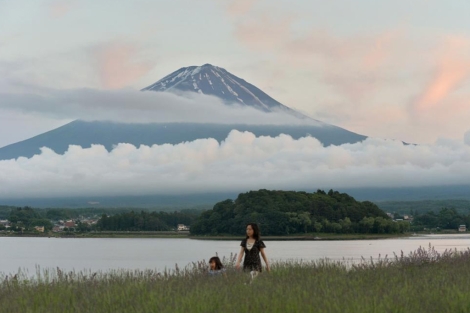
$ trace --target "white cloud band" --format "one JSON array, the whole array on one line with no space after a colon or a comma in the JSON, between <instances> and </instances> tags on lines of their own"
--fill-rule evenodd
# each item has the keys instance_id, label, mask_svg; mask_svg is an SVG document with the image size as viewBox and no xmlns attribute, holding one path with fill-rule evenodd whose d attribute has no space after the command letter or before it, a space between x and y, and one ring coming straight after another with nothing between
<instances>
[{"instance_id":1,"label":"white cloud band","mask_svg":"<svg viewBox=\"0 0 470 313\"><path fill-rule=\"evenodd\" d=\"M243 133L233 130L222 144L213 139L204 139L173 145L169 144L137 147L129 144L120 144L109 153L103 146L95 145L86 149L71 145L65 154L59 155L47 148L42 148L42 153L31 158L20 158L16 160L0 161L0 197L35 197L179 194L257 189L261 188L294 190L299 189L362 187L398 187L461 184L470 184L470 147L461 142L440 141L433 145L404 145L400 142L374 139L368 139L361 143L324 147L314 138L308 137L295 140L286 135L275 137L257 137L247 132Z\"/></svg>"}]
</instances>

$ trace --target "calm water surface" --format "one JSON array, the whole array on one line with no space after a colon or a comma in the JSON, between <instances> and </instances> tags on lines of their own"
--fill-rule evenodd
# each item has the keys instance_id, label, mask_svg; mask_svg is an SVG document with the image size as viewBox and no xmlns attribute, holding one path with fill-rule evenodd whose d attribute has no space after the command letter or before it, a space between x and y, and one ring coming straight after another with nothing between
<instances>
[{"instance_id":1,"label":"calm water surface","mask_svg":"<svg viewBox=\"0 0 470 313\"><path fill-rule=\"evenodd\" d=\"M181 268L195 261L207 260L216 253L220 256L228 256L238 253L240 241L220 241L187 239L139 238L36 238L0 237L0 272L4 274L16 273L20 269L34 275L37 265L41 268L60 268L67 271L76 270L106 271L114 269L151 269L155 270L174 269L176 263ZM359 260L361 256L366 258L397 254L402 251L407 254L421 246L427 248L430 244L439 252L449 249L465 250L470 247L470 234L457 234L455 235L434 235L416 236L408 238L376 240L330 241L266 241L266 254L271 261L292 260L290 259L315 260L326 258L337 260L345 259L352 260Z\"/></svg>"}]
</instances>

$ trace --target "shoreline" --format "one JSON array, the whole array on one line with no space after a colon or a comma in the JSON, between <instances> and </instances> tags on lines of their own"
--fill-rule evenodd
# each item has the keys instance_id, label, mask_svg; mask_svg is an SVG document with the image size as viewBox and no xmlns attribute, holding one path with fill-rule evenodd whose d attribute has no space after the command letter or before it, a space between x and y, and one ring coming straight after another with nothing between
<instances>
[{"instance_id":1,"label":"shoreline","mask_svg":"<svg viewBox=\"0 0 470 313\"><path fill-rule=\"evenodd\" d=\"M43 238L124 238L166 238L170 239L178 238L182 239L203 240L237 241L243 239L243 236L222 235L218 236L193 236L188 233L174 232L98 232L94 233L41 233L37 234L33 233L7 234L0 234L0 238L5 237L26 237L30 238L34 237ZM307 235L271 236L262 236L262 240L269 241L299 241L334 240L370 240L387 239L409 237L413 234L323 234Z\"/></svg>"},{"instance_id":2,"label":"shoreline","mask_svg":"<svg viewBox=\"0 0 470 313\"><path fill-rule=\"evenodd\" d=\"M187 232L161 231L163 232L126 232L107 232L73 233L0 233L0 238L9 237L14 237L65 238L155 238L205 240L237 241L243 239L243 236L224 235L212 236L201 236L191 235ZM460 233L456 232L440 232L438 233L420 232L418 233L392 234L332 234L328 233L310 234L299 234L284 236L262 236L262 240L269 241L316 241L353 240L374 240L387 239L404 238L422 235L437 234L448 235Z\"/></svg>"},{"instance_id":3,"label":"shoreline","mask_svg":"<svg viewBox=\"0 0 470 313\"><path fill-rule=\"evenodd\" d=\"M261 237L263 241L310 241L343 240L371 240L388 239L409 237L413 235L411 234L349 234L319 234L314 236L310 235L300 235L278 236L263 236ZM189 239L200 240L239 240L243 239L243 236L189 236Z\"/></svg>"}]
</instances>

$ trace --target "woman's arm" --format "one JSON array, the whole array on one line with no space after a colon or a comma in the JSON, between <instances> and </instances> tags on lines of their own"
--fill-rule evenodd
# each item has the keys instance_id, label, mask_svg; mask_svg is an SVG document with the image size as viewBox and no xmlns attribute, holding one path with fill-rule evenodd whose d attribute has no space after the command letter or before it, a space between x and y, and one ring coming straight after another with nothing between
<instances>
[{"instance_id":1,"label":"woman's arm","mask_svg":"<svg viewBox=\"0 0 470 313\"><path fill-rule=\"evenodd\" d=\"M260 252L264 261L266 265L266 269L268 273L270 270L270 268L267 257L265 253L264 248L260 248Z\"/></svg>"},{"instance_id":2,"label":"woman's arm","mask_svg":"<svg viewBox=\"0 0 470 313\"><path fill-rule=\"evenodd\" d=\"M241 247L238 257L235 267L237 268L235 269L239 269L240 268L240 264L244 254L244 247Z\"/></svg>"}]
</instances>

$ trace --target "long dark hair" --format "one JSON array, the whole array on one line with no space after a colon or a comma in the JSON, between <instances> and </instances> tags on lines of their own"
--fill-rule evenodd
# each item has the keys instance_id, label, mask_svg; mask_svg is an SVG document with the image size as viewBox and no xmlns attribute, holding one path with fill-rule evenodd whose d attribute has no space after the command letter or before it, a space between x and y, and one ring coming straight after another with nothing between
<instances>
[{"instance_id":1,"label":"long dark hair","mask_svg":"<svg viewBox=\"0 0 470 313\"><path fill-rule=\"evenodd\" d=\"M246 226L246 227L251 226L253 230L253 238L256 240L260 240L260 231L258 225L255 223L248 223ZM246 239L248 239L249 238L247 234Z\"/></svg>"},{"instance_id":2,"label":"long dark hair","mask_svg":"<svg viewBox=\"0 0 470 313\"><path fill-rule=\"evenodd\" d=\"M215 256L213 257L211 257L209 261L209 264L213 262L214 261L216 265L216 270L220 270L224 267L222 263L219 258L220 257Z\"/></svg>"}]
</instances>

